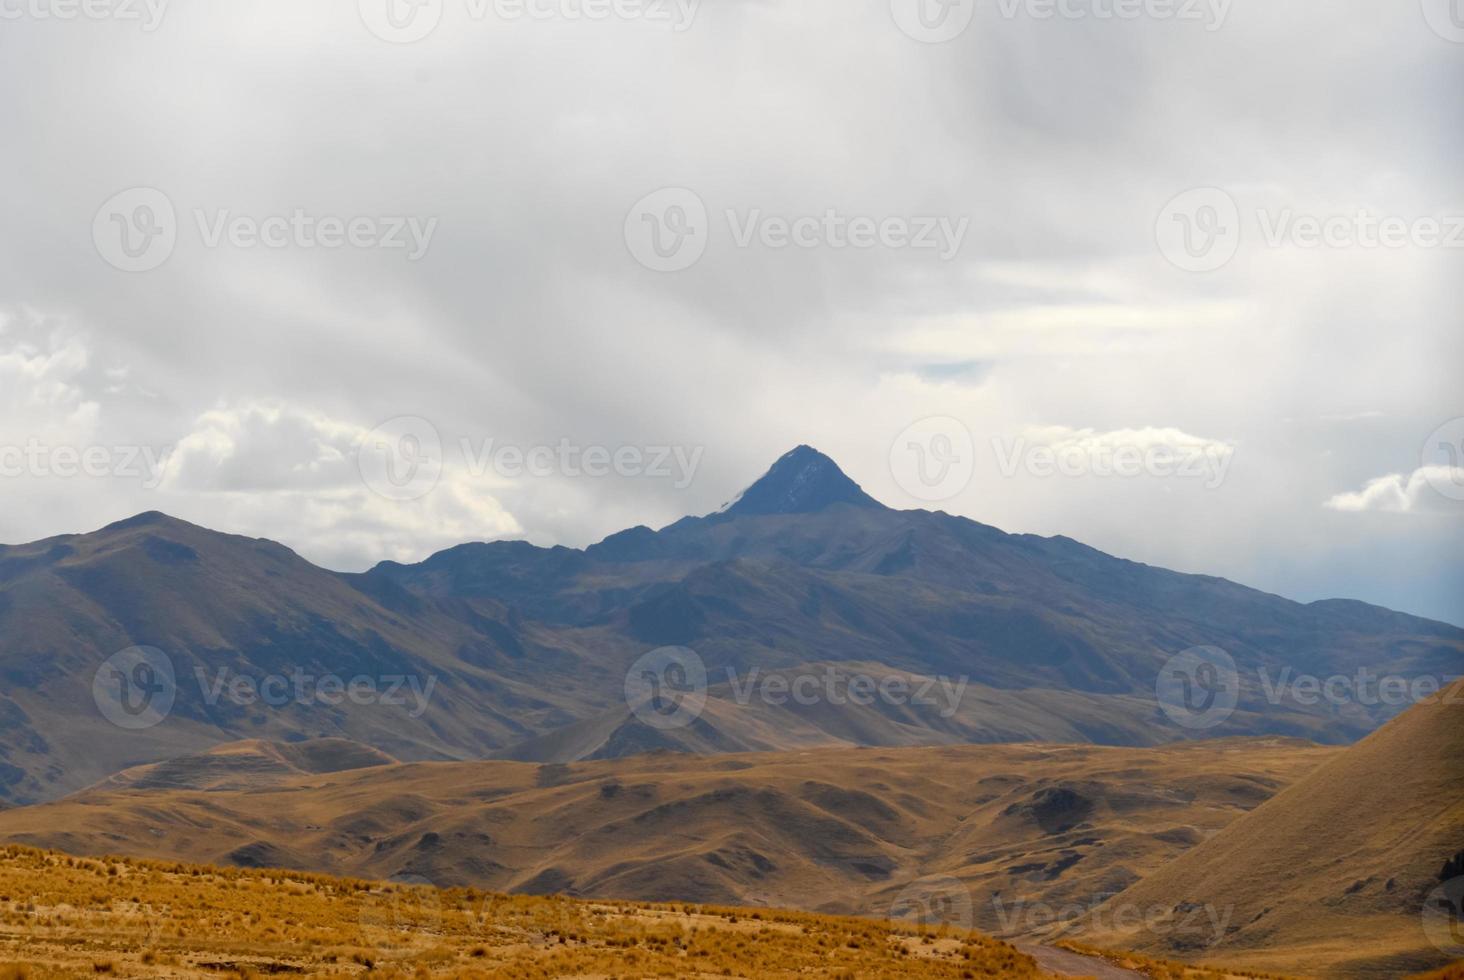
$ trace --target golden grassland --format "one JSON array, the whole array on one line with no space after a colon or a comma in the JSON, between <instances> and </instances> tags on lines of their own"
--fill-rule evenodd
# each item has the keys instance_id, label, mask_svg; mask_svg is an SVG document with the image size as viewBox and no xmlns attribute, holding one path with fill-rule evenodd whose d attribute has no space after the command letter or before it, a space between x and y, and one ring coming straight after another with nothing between
<instances>
[{"instance_id":1,"label":"golden grassland","mask_svg":"<svg viewBox=\"0 0 1464 980\"><path fill-rule=\"evenodd\" d=\"M0 848L0 980L48 980L65 977L259 978L270 975L325 977L419 978L438 977L604 980L642 978L824 978L886 980L897 978L1043 978L1052 976L1018 948L967 930L764 909L563 899L331 877L312 873L211 866L113 857L80 857L9 844ZM1060 948L1150 980L1286 980L1275 974L1202 967L1062 942ZM1417 980L1464 980L1463 964Z\"/></svg>"},{"instance_id":2,"label":"golden grassland","mask_svg":"<svg viewBox=\"0 0 1464 980\"><path fill-rule=\"evenodd\" d=\"M110 858L83 858L9 845L0 849L0 976L9 980L80 976L163 977L298 975L320 976L538 978L561 977L702 977L963 978L1043 976L1032 959L1003 943L971 933L793 912L610 902L579 902L552 897L504 896L467 889L446 890L291 872L251 870Z\"/></svg>"}]
</instances>

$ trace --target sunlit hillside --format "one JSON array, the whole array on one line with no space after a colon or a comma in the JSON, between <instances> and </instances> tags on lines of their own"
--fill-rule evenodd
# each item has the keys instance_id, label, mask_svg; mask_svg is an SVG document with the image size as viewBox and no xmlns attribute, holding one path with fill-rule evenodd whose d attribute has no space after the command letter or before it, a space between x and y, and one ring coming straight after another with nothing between
<instances>
[{"instance_id":1,"label":"sunlit hillside","mask_svg":"<svg viewBox=\"0 0 1464 980\"><path fill-rule=\"evenodd\" d=\"M0 979L45 980L55 977L256 977L275 974L316 976L536 978L866 978L1042 978L1088 974L1173 980L1227 980L1260 975L1161 964L1138 957L1122 958L1118 971L1101 958L1034 948L1044 965L1010 944L949 927L779 911L621 902L582 902L556 897L508 896L469 889L439 890L409 883L384 883L289 872L106 858L85 858L15 846L0 847Z\"/></svg>"}]
</instances>

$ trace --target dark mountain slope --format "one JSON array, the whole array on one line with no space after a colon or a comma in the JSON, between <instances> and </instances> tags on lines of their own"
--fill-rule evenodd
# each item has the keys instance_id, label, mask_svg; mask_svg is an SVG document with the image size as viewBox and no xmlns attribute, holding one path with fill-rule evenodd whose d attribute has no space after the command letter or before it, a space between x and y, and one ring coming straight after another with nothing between
<instances>
[{"instance_id":1,"label":"dark mountain slope","mask_svg":"<svg viewBox=\"0 0 1464 980\"><path fill-rule=\"evenodd\" d=\"M503 607L480 601L469 616L459 600L429 600L385 583L375 583L379 601L346 577L315 567L276 543L220 534L157 514L146 514L88 535L68 536L0 550L0 748L7 799L23 801L60 795L121 769L241 737L297 738L342 735L409 759L477 757L492 748L537 732L522 720L542 716L571 721L579 703L537 683L524 664L525 648L535 648L534 632L518 633L494 617ZM172 666L176 693L165 721L151 728L124 731L106 721L93 698L93 678L106 658L139 644L160 649ZM410 706L329 704L309 696L299 704L293 680L277 706L232 693L233 678L393 677L436 679L429 710L412 717ZM574 677L578 654L541 651L541 662Z\"/></svg>"},{"instance_id":2,"label":"dark mountain slope","mask_svg":"<svg viewBox=\"0 0 1464 980\"><path fill-rule=\"evenodd\" d=\"M1169 657L1194 645L1223 646L1241 669L1240 709L1205 735L1276 733L1339 743L1361 737L1400 709L1400 705L1268 703L1260 672L1381 673L1451 677L1464 673L1464 630L1353 602L1300 604L1211 577L1183 575L1111 557L1068 539L1014 535L948 514L890 510L869 498L827 458L805 447L788 454L725 511L656 530L633 528L582 551L509 542L461 545L413 566L386 563L361 576L318 569L279 544L210 531L154 513L98 530L0 550L0 798L15 802L52 798L122 770L241 738L351 737L406 761L501 756L559 761L669 748L697 752L819 746L936 744L1036 739L1151 744L1194 735L1156 709L1155 678ZM625 672L647 650L666 645L691 646L707 668L709 705L691 728L666 732L626 720ZM139 645L162 650L174 668L177 696L167 718L152 728L117 728L93 700L93 677L112 654ZM769 700L749 685L759 672L790 679L831 669L879 679L959 683L961 695L947 710L819 697L812 705ZM415 679L424 708L302 698L271 705L217 696L233 678L255 684L295 675Z\"/></svg>"}]
</instances>

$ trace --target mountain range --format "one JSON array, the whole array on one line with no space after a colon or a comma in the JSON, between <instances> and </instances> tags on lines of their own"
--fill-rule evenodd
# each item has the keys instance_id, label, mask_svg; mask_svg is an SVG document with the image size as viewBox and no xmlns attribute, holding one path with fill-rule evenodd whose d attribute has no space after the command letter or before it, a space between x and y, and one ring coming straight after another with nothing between
<instances>
[{"instance_id":1,"label":"mountain range","mask_svg":"<svg viewBox=\"0 0 1464 980\"><path fill-rule=\"evenodd\" d=\"M1464 675L1464 630L1353 601L1298 603L1214 577L1182 574L1117 558L1063 537L1016 535L947 513L891 509L870 498L825 455L799 446L719 512L657 529L632 527L583 550L513 541L463 544L411 565L388 562L360 575L320 569L278 543L214 532L153 512L89 533L0 548L0 796L12 804L56 799L131 767L199 753L240 738L284 742L344 738L406 762L501 758L560 764L667 750L705 753L1042 741L1141 746L1201 736L1276 735L1340 744L1365 736L1403 708L1395 703L1333 705L1265 696L1268 677L1349 675L1361 669L1407 677ZM1237 709L1204 731L1177 725L1156 701L1156 679L1172 657L1194 647L1221 647L1237 667ZM659 725L627 697L626 672L648 652L665 646L690 650L706 673L705 705L688 725ZM165 717L154 725L118 728L100 711L96 684L118 653L148 647L165 657L176 689ZM368 679L409 696L400 704L304 696L275 701L235 695L327 676ZM946 698L766 697L773 676L781 686L812 676L842 690L861 679L944 693Z\"/></svg>"}]
</instances>

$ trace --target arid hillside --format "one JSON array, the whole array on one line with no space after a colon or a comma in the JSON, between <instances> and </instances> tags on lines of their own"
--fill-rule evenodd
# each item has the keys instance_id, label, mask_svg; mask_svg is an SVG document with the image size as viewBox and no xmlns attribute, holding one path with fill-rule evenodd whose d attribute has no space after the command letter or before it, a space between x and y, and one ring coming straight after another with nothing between
<instances>
[{"instance_id":1,"label":"arid hillside","mask_svg":"<svg viewBox=\"0 0 1464 980\"><path fill-rule=\"evenodd\" d=\"M387 764L350 743L238 743L204 755L134 769L59 803L0 812L0 840L93 855L111 853L237 865L287 867L381 879L403 876L440 885L583 897L803 908L827 913L887 915L892 909L943 906L945 919L1005 935L1027 935L1053 927L1060 908L1116 893L1206 839L1330 757L1337 750L1288 739L1236 739L1145 749L1023 745L831 750L706 758L667 754L567 765L506 762Z\"/></svg>"},{"instance_id":2,"label":"arid hillside","mask_svg":"<svg viewBox=\"0 0 1464 980\"><path fill-rule=\"evenodd\" d=\"M1120 980L1245 980L1258 974L1162 963L1131 954L1080 954L1051 947L1016 947L964 929L780 911L672 904L579 901L326 877L320 875L107 858L91 859L11 846L0 848L0 975L9 980L56 980L86 976L253 979L268 975L397 978L458 977L480 980L526 980L672 977L705 980L715 977L972 980L977 977L1034 980L1081 976Z\"/></svg>"},{"instance_id":3,"label":"arid hillside","mask_svg":"<svg viewBox=\"0 0 1464 980\"><path fill-rule=\"evenodd\" d=\"M1092 941L1188 958L1248 964L1258 968L1360 976L1393 977L1442 965L1464 955L1464 697L1464 683L1458 683L1432 703L1419 704L1364 741L1335 756L1283 792L1115 898L1114 903L1145 907L1202 906L1232 910L1231 924L1219 941L1199 948L1179 937L1114 927L1112 915L1092 932Z\"/></svg>"}]
</instances>

